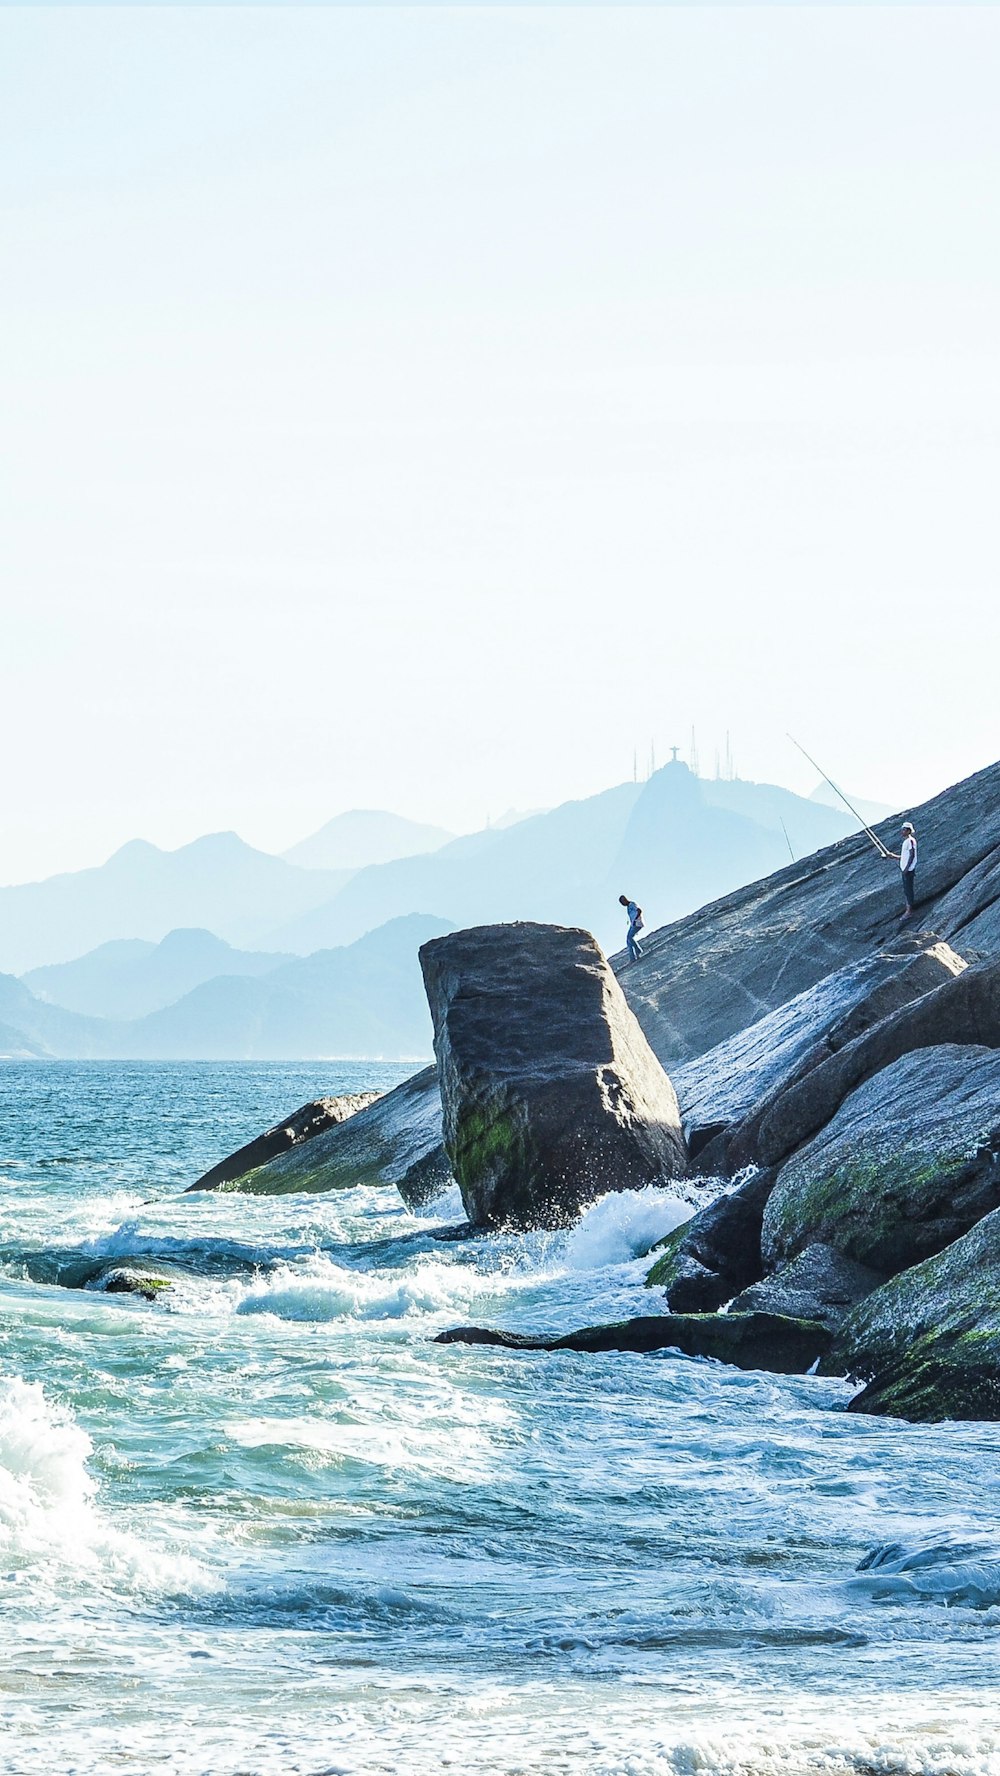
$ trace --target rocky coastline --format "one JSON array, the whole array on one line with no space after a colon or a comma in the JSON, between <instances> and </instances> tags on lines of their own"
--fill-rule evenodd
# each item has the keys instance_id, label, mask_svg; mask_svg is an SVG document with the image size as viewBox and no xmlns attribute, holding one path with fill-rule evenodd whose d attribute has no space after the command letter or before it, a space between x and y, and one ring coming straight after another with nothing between
<instances>
[{"instance_id":1,"label":"rocky coastline","mask_svg":"<svg viewBox=\"0 0 1000 1776\"><path fill-rule=\"evenodd\" d=\"M896 875L862 836L849 838L650 935L641 961L608 960L585 930L520 923L458 931L424 944L420 957L434 1029L436 1064L373 1103L308 1106L192 1186L280 1193L388 1182L417 1207L457 1181L470 1226L482 1230L563 1227L604 1194L673 1179L691 1202L692 1216L650 1252L650 1313L621 1323L535 1339L488 1327L452 1327L439 1341L541 1351L676 1350L749 1368L846 1376L860 1384L850 1409L908 1419L1000 1419L1000 895L1000 763L912 812L927 860L915 924L900 928ZM878 831L891 845L893 822Z\"/></svg>"}]
</instances>

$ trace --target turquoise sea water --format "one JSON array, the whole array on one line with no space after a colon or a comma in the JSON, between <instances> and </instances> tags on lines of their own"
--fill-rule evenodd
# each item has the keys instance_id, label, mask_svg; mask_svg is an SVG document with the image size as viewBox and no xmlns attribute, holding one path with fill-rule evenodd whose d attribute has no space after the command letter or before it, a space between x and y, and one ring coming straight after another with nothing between
<instances>
[{"instance_id":1,"label":"turquoise sea water","mask_svg":"<svg viewBox=\"0 0 1000 1776\"><path fill-rule=\"evenodd\" d=\"M126 1773L515 1772L530 1776L783 1776L813 1771L1000 1773L1000 1611L998 1426L913 1427L846 1415L843 1383L747 1374L677 1356L552 1356L432 1344L435 1331L468 1320L553 1330L648 1308L642 1253L687 1211L668 1187L604 1200L571 1233L436 1243L429 1230L460 1215L454 1194L417 1218L388 1190L277 1198L181 1194L208 1164L317 1093L394 1084L398 1066L36 1063L0 1066L0 1769L7 1773ZM179 1266L184 1280L155 1303L58 1286L52 1279L70 1258L140 1254ZM898 1540L903 1549L867 1573L854 1570L870 1547Z\"/></svg>"}]
</instances>

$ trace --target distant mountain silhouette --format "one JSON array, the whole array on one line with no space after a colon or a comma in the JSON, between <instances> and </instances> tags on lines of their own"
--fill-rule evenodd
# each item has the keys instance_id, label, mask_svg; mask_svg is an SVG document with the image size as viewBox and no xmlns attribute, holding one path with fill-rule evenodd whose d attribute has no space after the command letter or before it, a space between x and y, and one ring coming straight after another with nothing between
<instances>
[{"instance_id":1,"label":"distant mountain silhouette","mask_svg":"<svg viewBox=\"0 0 1000 1776\"><path fill-rule=\"evenodd\" d=\"M35 997L24 982L0 974L0 1056L40 1055L93 1058L222 1059L305 1059L338 1056L422 1059L431 1054L431 1027L417 956L420 944L453 928L437 917L416 914L389 923L351 946L305 958L254 958L272 964L264 975L221 974L199 984L172 1004L138 1019L116 1020L84 1015ZM169 941L132 960L136 968L173 947ZM182 940L206 934L176 933Z\"/></svg>"},{"instance_id":2,"label":"distant mountain silhouette","mask_svg":"<svg viewBox=\"0 0 1000 1776\"><path fill-rule=\"evenodd\" d=\"M897 811L891 805L856 796L851 792L846 792L849 800L865 822L874 826ZM827 783L821 781L811 793L810 800L830 807L838 808L843 806L836 793Z\"/></svg>"},{"instance_id":3,"label":"distant mountain silhouette","mask_svg":"<svg viewBox=\"0 0 1000 1776\"><path fill-rule=\"evenodd\" d=\"M111 940L140 938L157 942L177 927L205 927L237 946L252 947L268 928L297 917L331 897L348 880L348 873L300 868L248 846L232 832L205 836L171 853L139 839L125 845L100 867L52 877L42 882L0 888L0 967L16 973L74 959Z\"/></svg>"},{"instance_id":4,"label":"distant mountain silhouette","mask_svg":"<svg viewBox=\"0 0 1000 1776\"><path fill-rule=\"evenodd\" d=\"M38 997L50 1003L91 1016L121 1020L135 1019L174 1003L191 990L216 976L263 976L291 957L282 953L237 950L205 929L172 930L157 945L143 940L116 940L103 945L75 961L38 968L22 976L25 985Z\"/></svg>"},{"instance_id":5,"label":"distant mountain silhouette","mask_svg":"<svg viewBox=\"0 0 1000 1776\"><path fill-rule=\"evenodd\" d=\"M459 926L521 918L585 925L609 948L618 948L621 937L618 895L626 891L644 906L647 926L676 918L789 862L789 843L800 857L857 829L847 810L826 807L773 785L699 780L679 760L658 770L642 785L629 783L526 819L509 828L493 828L452 842L433 854L360 870L326 903L273 928L266 940L271 946L303 953L353 941L365 931L416 907L432 908Z\"/></svg>"},{"instance_id":6,"label":"distant mountain silhouette","mask_svg":"<svg viewBox=\"0 0 1000 1776\"><path fill-rule=\"evenodd\" d=\"M316 832L282 853L285 861L300 867L356 871L361 868L434 851L455 837L443 828L420 824L385 811L353 810L334 817Z\"/></svg>"}]
</instances>

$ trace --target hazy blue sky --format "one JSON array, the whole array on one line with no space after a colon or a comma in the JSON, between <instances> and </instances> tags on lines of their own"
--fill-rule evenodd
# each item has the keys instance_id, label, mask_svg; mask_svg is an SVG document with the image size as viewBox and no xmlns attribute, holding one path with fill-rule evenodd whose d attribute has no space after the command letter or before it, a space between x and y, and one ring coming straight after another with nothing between
<instances>
[{"instance_id":1,"label":"hazy blue sky","mask_svg":"<svg viewBox=\"0 0 1000 1776\"><path fill-rule=\"evenodd\" d=\"M0 9L0 404L4 791L0 880L98 861L133 834L171 845L220 826L279 848L346 806L382 806L454 826L595 791L697 727L704 769L730 728L741 774L813 787L784 736L793 730L848 787L901 804L929 793L996 757L1000 446L1000 17L993 8Z\"/></svg>"}]
</instances>

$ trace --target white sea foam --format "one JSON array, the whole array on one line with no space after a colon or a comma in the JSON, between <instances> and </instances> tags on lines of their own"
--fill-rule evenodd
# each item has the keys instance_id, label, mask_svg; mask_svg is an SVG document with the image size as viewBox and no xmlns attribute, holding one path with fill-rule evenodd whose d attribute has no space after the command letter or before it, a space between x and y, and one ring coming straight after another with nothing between
<instances>
[{"instance_id":1,"label":"white sea foam","mask_svg":"<svg viewBox=\"0 0 1000 1776\"><path fill-rule=\"evenodd\" d=\"M41 1387L17 1376L0 1379L0 1552L5 1563L18 1569L50 1565L97 1573L117 1584L141 1583L144 1589L194 1590L203 1587L207 1579L198 1564L187 1556L152 1550L145 1538L113 1527L98 1507L98 1485L88 1465L93 1453L91 1440L68 1412L51 1403Z\"/></svg>"},{"instance_id":2,"label":"white sea foam","mask_svg":"<svg viewBox=\"0 0 1000 1776\"><path fill-rule=\"evenodd\" d=\"M466 1267L431 1258L416 1262L406 1271L365 1271L346 1268L319 1254L293 1268L282 1264L267 1276L259 1277L241 1289L234 1311L239 1315L270 1314L285 1320L320 1321L387 1321L454 1312L467 1306L478 1284L474 1273Z\"/></svg>"},{"instance_id":3,"label":"white sea foam","mask_svg":"<svg viewBox=\"0 0 1000 1776\"><path fill-rule=\"evenodd\" d=\"M654 1244L691 1217L692 1205L668 1188L649 1186L644 1189L609 1193L595 1202L566 1237L564 1262L571 1270L597 1270L645 1256Z\"/></svg>"}]
</instances>

